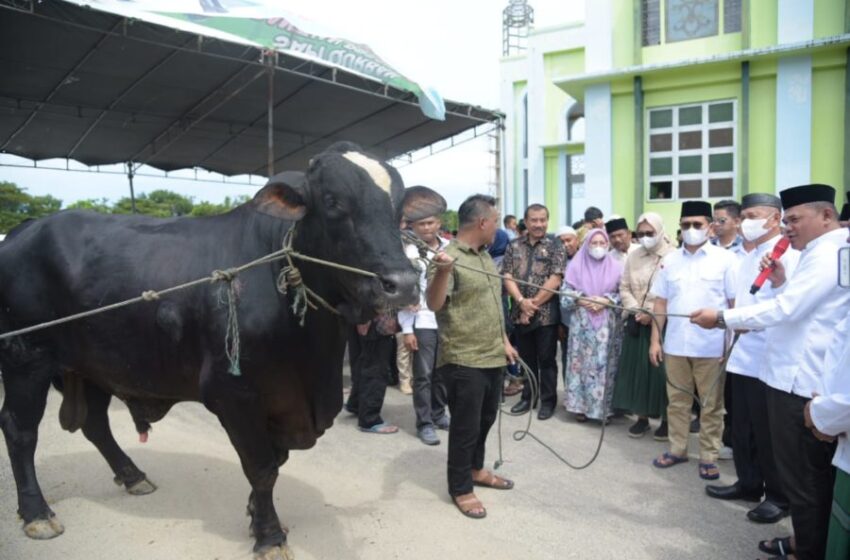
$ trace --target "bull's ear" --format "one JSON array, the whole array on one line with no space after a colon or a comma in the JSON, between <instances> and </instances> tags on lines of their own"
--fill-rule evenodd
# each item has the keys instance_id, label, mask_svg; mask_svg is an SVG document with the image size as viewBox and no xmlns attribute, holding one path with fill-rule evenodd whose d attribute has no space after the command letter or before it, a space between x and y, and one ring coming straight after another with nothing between
<instances>
[{"instance_id":1,"label":"bull's ear","mask_svg":"<svg viewBox=\"0 0 850 560\"><path fill-rule=\"evenodd\" d=\"M255 195L253 202L257 211L279 218L293 221L297 221L304 217L307 211L307 183L304 173L288 171L273 176L265 186Z\"/></svg>"}]
</instances>

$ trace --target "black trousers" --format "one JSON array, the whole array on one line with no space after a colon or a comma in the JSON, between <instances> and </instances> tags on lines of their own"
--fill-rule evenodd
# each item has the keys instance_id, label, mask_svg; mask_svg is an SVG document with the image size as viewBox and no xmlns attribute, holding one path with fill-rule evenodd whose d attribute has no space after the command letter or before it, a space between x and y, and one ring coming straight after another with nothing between
<instances>
[{"instance_id":1,"label":"black trousers","mask_svg":"<svg viewBox=\"0 0 850 560\"><path fill-rule=\"evenodd\" d=\"M359 336L354 327L350 330L348 342L351 377L351 390L345 408L358 416L358 425L363 428L369 428L383 422L380 414L390 376L390 358L395 342L394 337L376 334L373 325L365 336Z\"/></svg>"},{"instance_id":2,"label":"black trousers","mask_svg":"<svg viewBox=\"0 0 850 560\"><path fill-rule=\"evenodd\" d=\"M766 396L767 386L758 379L729 372L727 376L727 385L733 393L731 434L734 451L733 459L739 485L745 492L764 493L765 499L782 508L788 507L788 501L782 489L775 462L768 418Z\"/></svg>"},{"instance_id":3,"label":"black trousers","mask_svg":"<svg viewBox=\"0 0 850 560\"><path fill-rule=\"evenodd\" d=\"M504 375L504 368L471 368L453 364L448 364L438 369L437 373L446 385L449 409L451 416L448 451L447 472L449 495L457 496L473 492L472 469L479 470L484 467L485 444L489 431L497 417Z\"/></svg>"},{"instance_id":4,"label":"black trousers","mask_svg":"<svg viewBox=\"0 0 850 560\"><path fill-rule=\"evenodd\" d=\"M835 472L831 462L836 445L819 441L804 425L804 406L809 399L768 387L766 397L771 437L781 483L790 503L790 510L796 543L795 555L798 560L824 560L831 508Z\"/></svg>"},{"instance_id":5,"label":"black trousers","mask_svg":"<svg viewBox=\"0 0 850 560\"><path fill-rule=\"evenodd\" d=\"M439 422L446 414L445 409L447 400L445 385L435 371L436 359L438 348L438 329L413 329L418 343L418 351L413 354L413 401L416 418L417 430Z\"/></svg>"},{"instance_id":6,"label":"black trousers","mask_svg":"<svg viewBox=\"0 0 850 560\"><path fill-rule=\"evenodd\" d=\"M529 333L521 334L517 333L517 338L518 351L522 359L529 367L538 383L541 406L556 408L557 402L557 361L556 357L557 343L557 325L540 326ZM531 392L531 383L525 382L521 399L530 401L532 397ZM531 405L536 406L536 401Z\"/></svg>"}]
</instances>

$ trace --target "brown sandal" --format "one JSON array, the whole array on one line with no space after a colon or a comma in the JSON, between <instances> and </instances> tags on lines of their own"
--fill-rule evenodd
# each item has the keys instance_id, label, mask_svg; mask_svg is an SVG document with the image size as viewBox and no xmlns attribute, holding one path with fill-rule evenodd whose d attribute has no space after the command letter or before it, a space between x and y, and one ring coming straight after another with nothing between
<instances>
[{"instance_id":1,"label":"brown sandal","mask_svg":"<svg viewBox=\"0 0 850 560\"><path fill-rule=\"evenodd\" d=\"M465 495L455 496L451 497L453 502L461 513L465 516L474 519L481 519L486 517L486 510L473 492ZM482 511L478 513L472 512L476 509L480 509Z\"/></svg>"},{"instance_id":2,"label":"brown sandal","mask_svg":"<svg viewBox=\"0 0 850 560\"><path fill-rule=\"evenodd\" d=\"M501 490L510 490L515 486L513 481L499 476L492 472L488 472L488 476L482 480L477 480L473 479L473 485Z\"/></svg>"}]
</instances>

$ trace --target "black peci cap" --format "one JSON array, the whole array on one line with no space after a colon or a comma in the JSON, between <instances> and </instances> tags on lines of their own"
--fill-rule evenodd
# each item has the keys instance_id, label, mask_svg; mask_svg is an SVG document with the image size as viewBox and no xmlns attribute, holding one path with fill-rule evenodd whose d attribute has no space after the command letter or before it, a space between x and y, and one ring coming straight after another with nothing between
<instances>
[{"instance_id":1,"label":"black peci cap","mask_svg":"<svg viewBox=\"0 0 850 560\"><path fill-rule=\"evenodd\" d=\"M625 218L615 218L610 220L605 223L605 227L606 233L610 234L616 231L629 229Z\"/></svg>"},{"instance_id":2,"label":"black peci cap","mask_svg":"<svg viewBox=\"0 0 850 560\"><path fill-rule=\"evenodd\" d=\"M713 216L712 211L712 207L710 203L703 201L686 201L682 203L680 218L698 216L706 217L710 222Z\"/></svg>"},{"instance_id":3,"label":"black peci cap","mask_svg":"<svg viewBox=\"0 0 850 560\"><path fill-rule=\"evenodd\" d=\"M794 187L781 191L780 196L784 210L803 204L815 202L826 202L834 204L836 191L833 187L823 184L809 184Z\"/></svg>"}]
</instances>

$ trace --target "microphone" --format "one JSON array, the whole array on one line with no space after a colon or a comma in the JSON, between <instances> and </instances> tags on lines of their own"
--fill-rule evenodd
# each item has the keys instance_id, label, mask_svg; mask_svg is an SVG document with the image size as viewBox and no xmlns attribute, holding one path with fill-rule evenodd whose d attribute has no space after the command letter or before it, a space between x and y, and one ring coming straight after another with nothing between
<instances>
[{"instance_id":1,"label":"microphone","mask_svg":"<svg viewBox=\"0 0 850 560\"><path fill-rule=\"evenodd\" d=\"M750 294L756 294L762 287L767 279L775 268L775 264L771 264L771 266L764 268L754 282L750 289ZM778 260L786 251L790 244L790 240L786 237L783 236L776 244L771 252L770 259L774 261Z\"/></svg>"}]
</instances>

